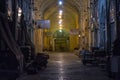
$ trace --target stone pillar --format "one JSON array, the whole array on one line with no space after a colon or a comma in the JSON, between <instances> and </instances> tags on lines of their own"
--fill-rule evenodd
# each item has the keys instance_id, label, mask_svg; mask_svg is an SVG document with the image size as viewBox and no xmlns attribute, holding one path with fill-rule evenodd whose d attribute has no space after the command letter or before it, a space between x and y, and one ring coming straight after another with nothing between
<instances>
[{"instance_id":1,"label":"stone pillar","mask_svg":"<svg viewBox=\"0 0 120 80\"><path fill-rule=\"evenodd\" d=\"M35 34L34 38L35 48L36 53L44 51L43 50L43 29L39 28L36 26L35 29L34 33L35 32L34 36ZM36 12L35 19L38 20L42 20L43 19L43 15L41 11L39 15L37 13L39 12Z\"/></svg>"},{"instance_id":2,"label":"stone pillar","mask_svg":"<svg viewBox=\"0 0 120 80\"><path fill-rule=\"evenodd\" d=\"M35 35L34 40L35 38L34 42L35 40L35 47L36 51L35 49L36 53L44 51L43 50L43 42L42 44L43 40L43 35L42 37L43 33L43 30L41 29L35 29Z\"/></svg>"}]
</instances>

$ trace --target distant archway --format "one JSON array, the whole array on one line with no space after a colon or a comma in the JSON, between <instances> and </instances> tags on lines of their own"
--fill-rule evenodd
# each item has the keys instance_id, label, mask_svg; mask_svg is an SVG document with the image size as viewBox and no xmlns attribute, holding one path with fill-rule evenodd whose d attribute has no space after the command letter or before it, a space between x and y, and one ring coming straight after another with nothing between
<instances>
[{"instance_id":1,"label":"distant archway","mask_svg":"<svg viewBox=\"0 0 120 80\"><path fill-rule=\"evenodd\" d=\"M63 30L58 30L54 32L53 36L54 40L54 45L53 43L54 49L54 51L61 51L59 52L64 51L69 51L69 35L67 31Z\"/></svg>"}]
</instances>

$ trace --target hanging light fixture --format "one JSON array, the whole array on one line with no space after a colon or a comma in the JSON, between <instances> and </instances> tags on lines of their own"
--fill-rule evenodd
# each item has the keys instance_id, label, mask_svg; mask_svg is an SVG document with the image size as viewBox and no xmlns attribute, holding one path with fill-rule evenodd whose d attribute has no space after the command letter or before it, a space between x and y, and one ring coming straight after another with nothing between
<instances>
[{"instance_id":1,"label":"hanging light fixture","mask_svg":"<svg viewBox=\"0 0 120 80\"><path fill-rule=\"evenodd\" d=\"M59 16L60 20L62 17L60 14Z\"/></svg>"},{"instance_id":2,"label":"hanging light fixture","mask_svg":"<svg viewBox=\"0 0 120 80\"><path fill-rule=\"evenodd\" d=\"M61 1L59 1L59 5L62 5L64 3Z\"/></svg>"},{"instance_id":3,"label":"hanging light fixture","mask_svg":"<svg viewBox=\"0 0 120 80\"><path fill-rule=\"evenodd\" d=\"M59 15L62 15L63 11L61 9L59 12Z\"/></svg>"},{"instance_id":4,"label":"hanging light fixture","mask_svg":"<svg viewBox=\"0 0 120 80\"><path fill-rule=\"evenodd\" d=\"M62 24L63 20L62 19L63 13L63 9L62 11L63 7L63 0L58 0L59 6L59 14L58 16L59 20L58 21L59 25L59 29L61 33L62 32L63 24L62 26L63 22Z\"/></svg>"}]
</instances>

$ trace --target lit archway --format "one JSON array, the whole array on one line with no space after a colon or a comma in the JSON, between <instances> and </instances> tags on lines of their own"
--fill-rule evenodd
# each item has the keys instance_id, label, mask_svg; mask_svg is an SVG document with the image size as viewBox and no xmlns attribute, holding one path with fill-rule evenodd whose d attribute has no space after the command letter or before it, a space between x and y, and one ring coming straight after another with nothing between
<instances>
[{"instance_id":1,"label":"lit archway","mask_svg":"<svg viewBox=\"0 0 120 80\"><path fill-rule=\"evenodd\" d=\"M53 35L53 40L54 38L53 42L54 41L53 43L55 44L53 44L55 52L56 51L69 51L69 33L66 31L62 29L55 31Z\"/></svg>"}]
</instances>

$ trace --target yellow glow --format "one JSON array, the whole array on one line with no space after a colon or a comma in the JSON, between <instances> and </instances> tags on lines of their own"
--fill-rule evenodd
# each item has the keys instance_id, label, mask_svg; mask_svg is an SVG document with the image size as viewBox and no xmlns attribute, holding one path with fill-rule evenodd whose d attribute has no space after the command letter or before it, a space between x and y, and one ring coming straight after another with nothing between
<instances>
[{"instance_id":1,"label":"yellow glow","mask_svg":"<svg viewBox=\"0 0 120 80\"><path fill-rule=\"evenodd\" d=\"M60 27L59 30L60 28L60 30L64 28Z\"/></svg>"},{"instance_id":2,"label":"yellow glow","mask_svg":"<svg viewBox=\"0 0 120 80\"><path fill-rule=\"evenodd\" d=\"M59 21L59 24L62 24L62 21Z\"/></svg>"},{"instance_id":3,"label":"yellow glow","mask_svg":"<svg viewBox=\"0 0 120 80\"><path fill-rule=\"evenodd\" d=\"M62 22L62 19L60 19L60 22Z\"/></svg>"},{"instance_id":4,"label":"yellow glow","mask_svg":"<svg viewBox=\"0 0 120 80\"><path fill-rule=\"evenodd\" d=\"M62 24L58 25L61 26L62 26Z\"/></svg>"},{"instance_id":5,"label":"yellow glow","mask_svg":"<svg viewBox=\"0 0 120 80\"><path fill-rule=\"evenodd\" d=\"M18 13L19 18L22 14Z\"/></svg>"},{"instance_id":6,"label":"yellow glow","mask_svg":"<svg viewBox=\"0 0 120 80\"><path fill-rule=\"evenodd\" d=\"M60 17L62 14L63 13L59 13Z\"/></svg>"},{"instance_id":7,"label":"yellow glow","mask_svg":"<svg viewBox=\"0 0 120 80\"><path fill-rule=\"evenodd\" d=\"M62 17L60 14L59 16L60 20Z\"/></svg>"},{"instance_id":8,"label":"yellow glow","mask_svg":"<svg viewBox=\"0 0 120 80\"><path fill-rule=\"evenodd\" d=\"M62 23L62 19L60 19L59 22L60 25Z\"/></svg>"}]
</instances>

